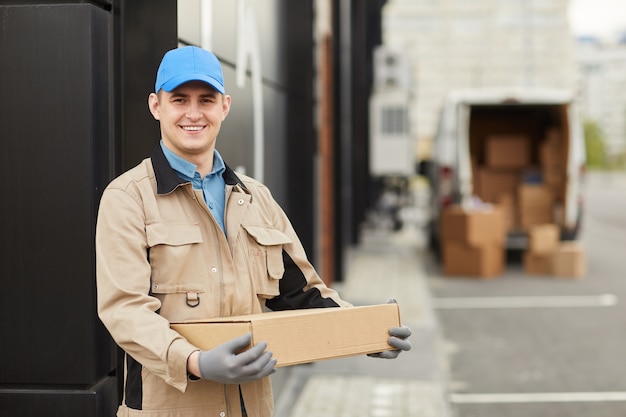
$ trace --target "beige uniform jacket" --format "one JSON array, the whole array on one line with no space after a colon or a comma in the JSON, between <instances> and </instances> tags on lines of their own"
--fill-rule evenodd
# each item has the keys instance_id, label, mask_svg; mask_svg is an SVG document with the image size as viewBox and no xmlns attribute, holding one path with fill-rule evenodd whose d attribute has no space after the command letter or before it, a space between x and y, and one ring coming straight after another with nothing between
<instances>
[{"instance_id":1,"label":"beige uniform jacket","mask_svg":"<svg viewBox=\"0 0 626 417\"><path fill-rule=\"evenodd\" d=\"M237 385L226 385L208 380L190 381L185 370L187 358L196 348L168 326L171 321L211 318L263 312L265 306L273 310L343 306L349 305L323 283L308 260L302 246L287 217L264 185L246 176L237 176L228 166L224 175L226 183L225 236L204 203L201 190L193 190L191 184L180 180L168 163L159 146L151 157L111 182L104 192L100 203L96 234L97 287L99 316L118 345L126 352L124 397L118 416L193 416L237 417L241 416L240 391L249 417L271 417L273 410L273 397L269 378Z\"/></svg>"}]
</instances>

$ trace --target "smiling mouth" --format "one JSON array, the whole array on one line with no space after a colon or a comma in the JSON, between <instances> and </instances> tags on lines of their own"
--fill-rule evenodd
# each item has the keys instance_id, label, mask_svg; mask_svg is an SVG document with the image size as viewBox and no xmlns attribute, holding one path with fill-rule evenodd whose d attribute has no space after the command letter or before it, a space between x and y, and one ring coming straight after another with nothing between
<instances>
[{"instance_id":1,"label":"smiling mouth","mask_svg":"<svg viewBox=\"0 0 626 417\"><path fill-rule=\"evenodd\" d=\"M203 129L205 127L203 126L181 126L182 129L186 131L191 131L191 132L195 131L199 131Z\"/></svg>"}]
</instances>

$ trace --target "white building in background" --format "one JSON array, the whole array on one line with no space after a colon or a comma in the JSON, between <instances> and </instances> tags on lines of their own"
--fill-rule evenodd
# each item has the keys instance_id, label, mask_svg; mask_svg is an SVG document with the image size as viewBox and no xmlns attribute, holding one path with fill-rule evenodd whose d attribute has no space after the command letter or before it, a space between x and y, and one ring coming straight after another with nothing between
<instances>
[{"instance_id":1,"label":"white building in background","mask_svg":"<svg viewBox=\"0 0 626 417\"><path fill-rule=\"evenodd\" d=\"M512 86L576 88L577 74L573 39L570 33L568 18L568 0L389 0L383 11L383 41L385 46L404 51L409 59L411 68L411 90L413 98L410 113L416 117L416 139L426 143L432 139L437 123L438 114L444 98L449 90L469 87Z\"/></svg>"},{"instance_id":2,"label":"white building in background","mask_svg":"<svg viewBox=\"0 0 626 417\"><path fill-rule=\"evenodd\" d=\"M616 44L580 43L578 49L578 59L580 66L580 95L581 111L584 118L598 123L604 135L606 148L608 155L624 154L626 150L626 43Z\"/></svg>"}]
</instances>

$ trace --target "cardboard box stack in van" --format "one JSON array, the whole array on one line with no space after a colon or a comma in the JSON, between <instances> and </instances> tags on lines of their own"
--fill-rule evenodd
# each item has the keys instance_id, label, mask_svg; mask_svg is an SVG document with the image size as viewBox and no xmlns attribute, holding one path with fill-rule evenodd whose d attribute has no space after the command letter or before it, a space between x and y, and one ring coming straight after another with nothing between
<instances>
[{"instance_id":1,"label":"cardboard box stack in van","mask_svg":"<svg viewBox=\"0 0 626 417\"><path fill-rule=\"evenodd\" d=\"M493 278L501 275L504 271L505 257L505 250L504 246L506 235L505 220L503 210L496 206L489 204L483 204L466 209L458 205L449 207L443 211L440 224L440 232L442 248L443 271L445 275L487 278Z\"/></svg>"},{"instance_id":2,"label":"cardboard box stack in van","mask_svg":"<svg viewBox=\"0 0 626 417\"><path fill-rule=\"evenodd\" d=\"M577 242L564 242L560 241L560 229L558 225L552 223L548 224L539 224L531 226L528 232L529 240L528 249L524 254L524 271L529 274L533 275L552 276L568 278L580 278L584 276L586 272L585 255L583 247Z\"/></svg>"},{"instance_id":3,"label":"cardboard box stack in van","mask_svg":"<svg viewBox=\"0 0 626 417\"><path fill-rule=\"evenodd\" d=\"M512 230L518 228L518 213L517 194L524 170L531 164L531 144L529 136L522 134L500 134L485 136L483 154L484 164L476 168L475 193L482 201L497 204L505 211L505 215L507 230Z\"/></svg>"},{"instance_id":4,"label":"cardboard box stack in van","mask_svg":"<svg viewBox=\"0 0 626 417\"><path fill-rule=\"evenodd\" d=\"M551 223L561 224L563 220L563 212L557 217L565 194L566 172L566 161L563 150L564 144L560 130L553 128L547 128L544 134L536 137L529 134L514 133L506 134L488 134L484 136L481 162L473 164L474 174L474 194L483 201L499 205L505 212L507 231L519 230L526 231L533 225Z\"/></svg>"}]
</instances>

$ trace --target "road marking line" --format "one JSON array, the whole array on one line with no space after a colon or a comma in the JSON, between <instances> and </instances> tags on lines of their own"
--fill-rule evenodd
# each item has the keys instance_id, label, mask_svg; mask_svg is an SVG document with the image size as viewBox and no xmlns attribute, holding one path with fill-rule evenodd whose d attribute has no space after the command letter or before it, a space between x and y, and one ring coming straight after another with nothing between
<instances>
[{"instance_id":1,"label":"road marking line","mask_svg":"<svg viewBox=\"0 0 626 417\"><path fill-rule=\"evenodd\" d=\"M617 305L619 299L613 294L604 294L592 296L522 296L500 297L453 297L435 298L432 300L434 308L439 309L476 309L499 308L541 308L564 307L608 307Z\"/></svg>"},{"instance_id":2,"label":"road marking line","mask_svg":"<svg viewBox=\"0 0 626 417\"><path fill-rule=\"evenodd\" d=\"M508 403L537 403L560 402L597 402L626 401L626 392L556 392L554 393L504 393L482 394L465 394L453 393L449 395L450 402L458 404L485 404Z\"/></svg>"}]
</instances>

